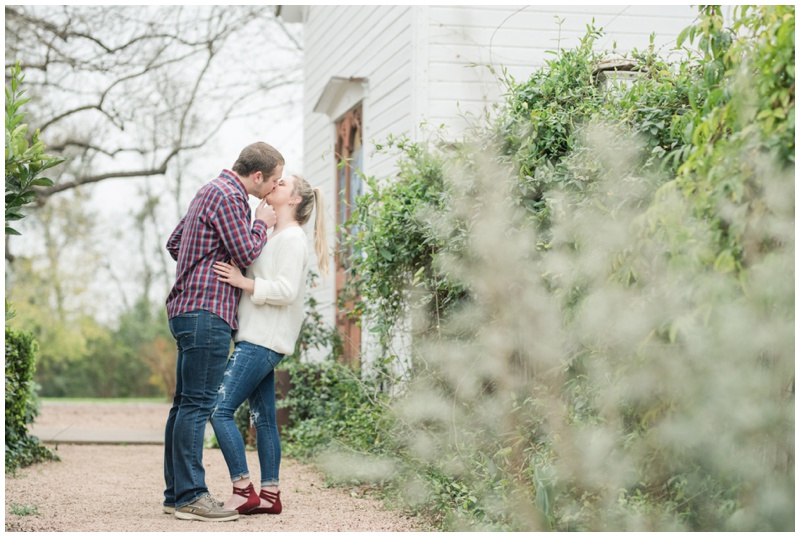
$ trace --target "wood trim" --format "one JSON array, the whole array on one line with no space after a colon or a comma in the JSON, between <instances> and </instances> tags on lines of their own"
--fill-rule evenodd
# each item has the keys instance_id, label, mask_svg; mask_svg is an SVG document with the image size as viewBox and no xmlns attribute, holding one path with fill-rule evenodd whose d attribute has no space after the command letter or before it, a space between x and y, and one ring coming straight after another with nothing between
<instances>
[{"instance_id":1,"label":"wood trim","mask_svg":"<svg viewBox=\"0 0 800 537\"><path fill-rule=\"evenodd\" d=\"M344 224L352 216L355 193L354 184L361 179L356 174L354 159L364 155L358 151L363 147L362 108L360 104L346 113L336 124L335 164L336 190L336 222L339 234L347 233ZM361 336L360 319L352 316L352 312L360 297L345 297L344 292L349 274L347 265L350 251L339 251L336 257L336 288L335 321L343 341L343 362L356 367L360 366L361 344Z\"/></svg>"}]
</instances>

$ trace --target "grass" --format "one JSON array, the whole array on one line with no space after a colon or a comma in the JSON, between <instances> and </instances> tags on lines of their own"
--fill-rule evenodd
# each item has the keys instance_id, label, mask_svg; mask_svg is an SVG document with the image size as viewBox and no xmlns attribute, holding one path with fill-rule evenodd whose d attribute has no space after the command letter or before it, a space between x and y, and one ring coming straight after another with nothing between
<instances>
[{"instance_id":1,"label":"grass","mask_svg":"<svg viewBox=\"0 0 800 537\"><path fill-rule=\"evenodd\" d=\"M14 503L11 503L10 506L11 513L18 516L39 515L38 506L35 504L26 505Z\"/></svg>"}]
</instances>

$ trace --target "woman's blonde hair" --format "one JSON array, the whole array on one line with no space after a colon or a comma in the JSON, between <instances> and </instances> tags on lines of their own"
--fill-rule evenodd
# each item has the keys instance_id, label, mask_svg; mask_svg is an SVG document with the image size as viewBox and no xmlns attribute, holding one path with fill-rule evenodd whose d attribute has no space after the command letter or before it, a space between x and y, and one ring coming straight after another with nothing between
<instances>
[{"instance_id":1,"label":"woman's blonde hair","mask_svg":"<svg viewBox=\"0 0 800 537\"><path fill-rule=\"evenodd\" d=\"M328 247L325 223L324 204L322 194L318 188L314 188L302 177L298 175L293 175L295 180L294 185L293 195L299 195L301 199L296 208L296 219L301 226L307 223L314 209L316 209L314 228L314 246L318 261L319 271L323 278L327 278L329 269Z\"/></svg>"}]
</instances>

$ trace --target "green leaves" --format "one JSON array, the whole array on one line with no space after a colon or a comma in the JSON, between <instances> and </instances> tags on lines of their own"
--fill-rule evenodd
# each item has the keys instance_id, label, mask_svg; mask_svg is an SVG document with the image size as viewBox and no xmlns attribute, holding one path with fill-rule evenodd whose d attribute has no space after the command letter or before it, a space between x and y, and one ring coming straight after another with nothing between
<instances>
[{"instance_id":1,"label":"green leaves","mask_svg":"<svg viewBox=\"0 0 800 537\"><path fill-rule=\"evenodd\" d=\"M441 253L458 247L458 238L452 234L444 235L437 225L442 209L447 206L449 198L448 187L443 180L443 167L454 152L453 148L437 151L411 143L405 138L390 138L381 151L399 150L398 164L399 172L397 179L387 183L382 183L373 178L366 178L368 191L356 200L356 209L352 218L344 226L360 230L347 237L340 251L349 254L355 277L348 280L352 290L363 298L361 305L372 320L370 330L378 335L384 352L388 357L388 346L406 310L412 288L422 294L411 304L428 306L431 315L438 315L464 291L459 284L441 272L433 269L434 261Z\"/></svg>"},{"instance_id":2,"label":"green leaves","mask_svg":"<svg viewBox=\"0 0 800 537\"><path fill-rule=\"evenodd\" d=\"M63 158L46 155L44 143L40 140L38 130L28 139L28 124L22 123L25 114L21 110L22 105L28 102L28 98L21 98L25 91L20 89L20 84L24 79L19 62L10 68L11 79L11 88L6 87L5 146L5 235L19 235L18 231L8 224L23 218L22 207L34 201L36 197L35 188L52 186L54 181L45 177L39 177L40 173L63 162Z\"/></svg>"},{"instance_id":3,"label":"green leaves","mask_svg":"<svg viewBox=\"0 0 800 537\"><path fill-rule=\"evenodd\" d=\"M717 8L706 7L694 28L703 54L695 68L698 73L688 93L692 111L681 119L684 141L689 148L680 149L677 183L693 208L693 217L709 223L715 234L717 253L710 268L720 272L740 274L750 262L744 257L755 250L743 248L741 230L721 215L723 206L730 212L741 206L741 213L762 190L754 167L745 163L770 155L781 167L793 167L794 160L794 70L787 67L794 65L794 6L747 6L738 8L730 31L724 28ZM696 34L690 31L686 36L692 40Z\"/></svg>"},{"instance_id":4,"label":"green leaves","mask_svg":"<svg viewBox=\"0 0 800 537\"><path fill-rule=\"evenodd\" d=\"M286 438L284 449L293 456L304 458L319 452L335 443L362 452L379 452L393 446L390 431L392 417L384 405L388 397L380 392L375 381L361 379L359 374L347 366L336 362L310 363L291 361L286 368L291 376L291 389L283 400L279 401L280 408L289 408L289 427L282 433Z\"/></svg>"},{"instance_id":5,"label":"green leaves","mask_svg":"<svg viewBox=\"0 0 800 537\"><path fill-rule=\"evenodd\" d=\"M504 152L520 165L520 177L532 176L535 168L543 162L560 158L571 148L575 127L595 114L602 104L602 96L592 81L592 70L597 58L592 48L592 39L584 38L580 46L573 50L560 51L556 58L547 62L548 66L534 73L529 81L512 86L507 104L507 118L502 118L497 136L501 139ZM594 29L589 27L586 37L593 35Z\"/></svg>"},{"instance_id":6,"label":"green leaves","mask_svg":"<svg viewBox=\"0 0 800 537\"><path fill-rule=\"evenodd\" d=\"M33 421L38 412L34 390L34 376L36 356L38 352L38 344L32 333L6 327L5 334L5 470L8 472L44 460L59 458L38 442L38 438L31 436L27 428Z\"/></svg>"},{"instance_id":7,"label":"green leaves","mask_svg":"<svg viewBox=\"0 0 800 537\"><path fill-rule=\"evenodd\" d=\"M381 247L379 251L381 255L385 260L390 262L394 260L394 256L388 249Z\"/></svg>"}]
</instances>

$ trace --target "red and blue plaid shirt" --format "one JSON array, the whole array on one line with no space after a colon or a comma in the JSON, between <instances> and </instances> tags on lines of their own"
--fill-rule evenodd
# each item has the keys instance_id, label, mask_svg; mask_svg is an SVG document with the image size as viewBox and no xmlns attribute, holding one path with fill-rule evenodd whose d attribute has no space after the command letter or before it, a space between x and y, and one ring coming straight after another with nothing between
<instances>
[{"instance_id":1,"label":"red and blue plaid shirt","mask_svg":"<svg viewBox=\"0 0 800 537\"><path fill-rule=\"evenodd\" d=\"M221 281L213 271L213 262L232 262L244 271L260 254L267 240L267 225L258 219L251 225L251 214L246 189L237 176L224 169L219 176L201 188L194 197L184 217L172 233L165 247L177 262L176 281L166 301L168 317L172 318L180 314L199 309L210 311L223 319L234 329L238 329L237 312L241 290Z\"/></svg>"}]
</instances>

